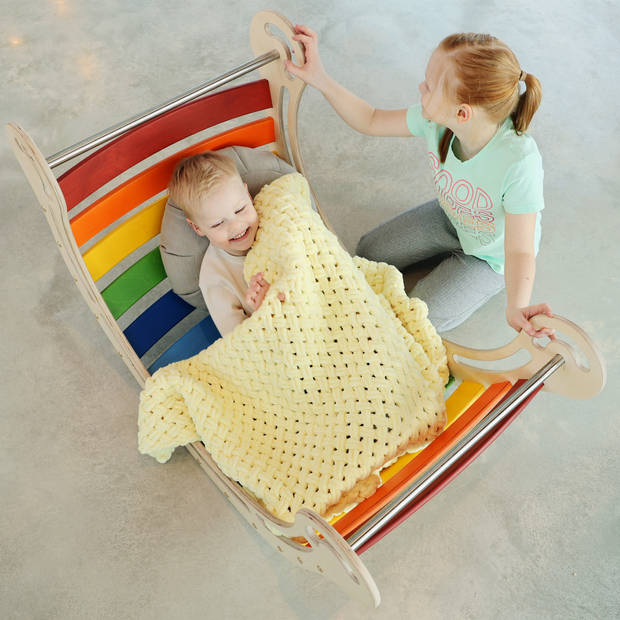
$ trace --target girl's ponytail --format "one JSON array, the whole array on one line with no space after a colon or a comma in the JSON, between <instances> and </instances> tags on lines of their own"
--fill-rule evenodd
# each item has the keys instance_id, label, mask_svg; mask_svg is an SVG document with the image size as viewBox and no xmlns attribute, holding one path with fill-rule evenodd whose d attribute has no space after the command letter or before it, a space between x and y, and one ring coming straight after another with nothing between
<instances>
[{"instance_id":1,"label":"girl's ponytail","mask_svg":"<svg viewBox=\"0 0 620 620\"><path fill-rule=\"evenodd\" d=\"M542 91L540 81L533 75L524 73L515 55L506 44L491 35L474 33L458 33L446 37L437 48L445 52L450 65L447 70L449 76L444 82L444 94L454 101L484 108L491 120L500 123L511 116L517 135L526 131L541 101ZM440 161L444 164L453 132L446 128L439 144ZM519 95L519 81L525 81L525 91Z\"/></svg>"},{"instance_id":2,"label":"girl's ponytail","mask_svg":"<svg viewBox=\"0 0 620 620\"><path fill-rule=\"evenodd\" d=\"M525 90L519 97L517 105L515 109L511 114L516 133L520 135L526 131L534 114L537 110L540 104L542 96L542 88L539 80L533 74L524 74Z\"/></svg>"}]
</instances>

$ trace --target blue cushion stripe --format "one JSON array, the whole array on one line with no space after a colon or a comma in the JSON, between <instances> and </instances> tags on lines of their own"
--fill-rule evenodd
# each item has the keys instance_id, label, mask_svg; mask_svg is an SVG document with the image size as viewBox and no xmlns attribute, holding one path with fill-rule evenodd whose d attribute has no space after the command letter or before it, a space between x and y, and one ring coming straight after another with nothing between
<instances>
[{"instance_id":1,"label":"blue cushion stripe","mask_svg":"<svg viewBox=\"0 0 620 620\"><path fill-rule=\"evenodd\" d=\"M209 346L216 340L220 338L220 334L210 316L208 316L187 332L175 343L158 358L148 369L149 373L152 374L160 368L174 362L190 358Z\"/></svg>"},{"instance_id":2,"label":"blue cushion stripe","mask_svg":"<svg viewBox=\"0 0 620 620\"><path fill-rule=\"evenodd\" d=\"M153 304L125 329L124 333L138 356L141 357L147 351L174 326L194 310L193 306L183 300L171 290L170 290Z\"/></svg>"}]
</instances>

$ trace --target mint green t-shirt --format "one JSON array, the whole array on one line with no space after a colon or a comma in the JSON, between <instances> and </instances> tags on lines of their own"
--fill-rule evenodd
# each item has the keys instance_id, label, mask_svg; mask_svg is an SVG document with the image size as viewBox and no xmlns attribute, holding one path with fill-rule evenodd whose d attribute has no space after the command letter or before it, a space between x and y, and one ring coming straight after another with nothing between
<instances>
[{"instance_id":1,"label":"mint green t-shirt","mask_svg":"<svg viewBox=\"0 0 620 620\"><path fill-rule=\"evenodd\" d=\"M505 120L489 143L472 158L466 161L458 160L453 151L454 136L451 141L445 163L440 164L438 147L445 128L423 117L421 104L408 108L407 124L412 135L426 137L429 161L434 177L434 182L440 204L455 228L464 252L484 260L498 273L504 273L504 245L505 213L519 214L537 212L534 252L538 254L541 232L541 211L544 207L542 160L534 139L527 134L517 135L510 117Z\"/></svg>"}]
</instances>

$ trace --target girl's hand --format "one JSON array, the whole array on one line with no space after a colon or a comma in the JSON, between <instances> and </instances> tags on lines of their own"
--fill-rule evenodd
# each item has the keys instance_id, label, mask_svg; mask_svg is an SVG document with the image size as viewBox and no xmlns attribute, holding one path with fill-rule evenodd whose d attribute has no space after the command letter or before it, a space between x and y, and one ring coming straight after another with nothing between
<instances>
[{"instance_id":1,"label":"girl's hand","mask_svg":"<svg viewBox=\"0 0 620 620\"><path fill-rule=\"evenodd\" d=\"M296 25L293 40L299 41L305 49L305 63L299 66L287 60L285 64L288 71L322 92L327 76L319 55L318 48L318 37L316 33L306 26L300 25Z\"/></svg>"},{"instance_id":2,"label":"girl's hand","mask_svg":"<svg viewBox=\"0 0 620 620\"><path fill-rule=\"evenodd\" d=\"M540 337L547 336L554 339L555 330L548 328L542 328L538 330L530 323L529 319L534 316L542 314L552 317L552 310L548 304L544 303L522 308L514 307L508 307L506 310L506 318L509 325L518 332L522 330L532 337Z\"/></svg>"},{"instance_id":3,"label":"girl's hand","mask_svg":"<svg viewBox=\"0 0 620 620\"><path fill-rule=\"evenodd\" d=\"M270 287L269 283L264 278L264 274L260 271L251 278L245 298L246 303L252 308L252 312L255 312L261 305ZM279 293L278 297L281 302L284 302L285 298L284 293Z\"/></svg>"}]
</instances>

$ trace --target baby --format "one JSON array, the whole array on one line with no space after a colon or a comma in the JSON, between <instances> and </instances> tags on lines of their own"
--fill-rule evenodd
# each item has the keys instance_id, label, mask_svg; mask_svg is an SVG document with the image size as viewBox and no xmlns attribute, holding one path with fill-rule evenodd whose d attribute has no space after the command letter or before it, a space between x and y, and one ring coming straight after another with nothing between
<instances>
[{"instance_id":1,"label":"baby","mask_svg":"<svg viewBox=\"0 0 620 620\"><path fill-rule=\"evenodd\" d=\"M254 208L252 199L232 160L216 152L208 152L182 160L175 169L169 187L170 197L185 213L188 223L198 235L208 237L210 244L201 263L199 286L214 323L222 335L228 333L259 308L269 288L262 273L256 273L247 285L243 275L245 256L253 244L258 227L258 216Z\"/></svg>"}]
</instances>

